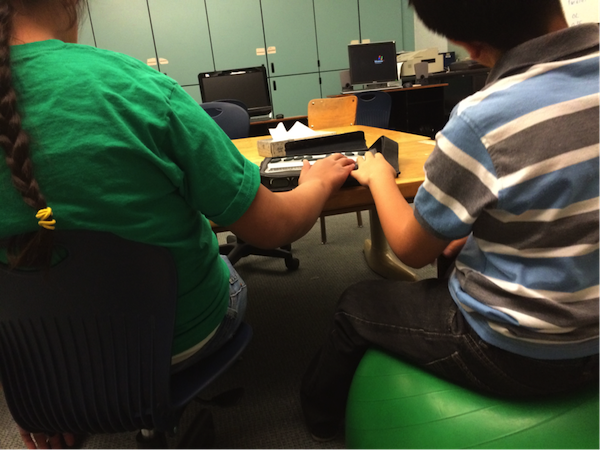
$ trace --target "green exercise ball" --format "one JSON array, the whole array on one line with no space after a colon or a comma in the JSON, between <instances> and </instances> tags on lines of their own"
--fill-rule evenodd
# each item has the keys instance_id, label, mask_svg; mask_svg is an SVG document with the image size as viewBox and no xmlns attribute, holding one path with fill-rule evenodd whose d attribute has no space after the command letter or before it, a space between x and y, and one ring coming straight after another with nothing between
<instances>
[{"instance_id":1,"label":"green exercise ball","mask_svg":"<svg viewBox=\"0 0 600 450\"><path fill-rule=\"evenodd\" d=\"M599 393L597 385L570 394L535 400L509 400L481 394L458 386L379 350L370 349L363 358L355 374L348 399L346 418L346 448L521 448L568 448L572 449L599 448Z\"/></svg>"}]
</instances>

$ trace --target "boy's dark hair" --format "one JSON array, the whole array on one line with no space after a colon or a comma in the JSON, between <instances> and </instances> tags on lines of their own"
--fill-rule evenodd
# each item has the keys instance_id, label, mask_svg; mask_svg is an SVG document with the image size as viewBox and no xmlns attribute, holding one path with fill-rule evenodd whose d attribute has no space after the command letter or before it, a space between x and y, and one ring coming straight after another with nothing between
<instances>
[{"instance_id":1,"label":"boy's dark hair","mask_svg":"<svg viewBox=\"0 0 600 450\"><path fill-rule=\"evenodd\" d=\"M450 39L465 42L483 42L503 51L508 50L522 43L547 33L549 24L557 17L563 17L563 12L560 0L409 0L409 4L414 8L417 14L427 28Z\"/></svg>"}]
</instances>

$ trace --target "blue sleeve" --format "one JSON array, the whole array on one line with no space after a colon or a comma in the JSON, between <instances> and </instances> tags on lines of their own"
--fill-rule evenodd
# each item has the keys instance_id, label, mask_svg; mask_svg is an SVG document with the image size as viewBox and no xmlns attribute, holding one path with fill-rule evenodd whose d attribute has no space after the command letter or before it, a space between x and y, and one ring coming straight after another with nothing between
<instances>
[{"instance_id":1,"label":"blue sleeve","mask_svg":"<svg viewBox=\"0 0 600 450\"><path fill-rule=\"evenodd\" d=\"M425 164L425 181L418 191L414 201L416 218L423 227L438 238L446 240L458 239L469 235L474 223L485 208L492 208L498 201L498 185L493 163L481 137L470 123L466 114L460 116L454 116L442 131L436 137L436 147Z\"/></svg>"}]
</instances>

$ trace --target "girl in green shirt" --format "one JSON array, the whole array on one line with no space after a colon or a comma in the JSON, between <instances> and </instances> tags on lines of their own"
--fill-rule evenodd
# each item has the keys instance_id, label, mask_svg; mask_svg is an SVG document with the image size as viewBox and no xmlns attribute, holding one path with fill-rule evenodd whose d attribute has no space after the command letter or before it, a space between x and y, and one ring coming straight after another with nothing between
<instances>
[{"instance_id":1,"label":"girl in green shirt","mask_svg":"<svg viewBox=\"0 0 600 450\"><path fill-rule=\"evenodd\" d=\"M0 2L0 144L6 160L0 167L0 240L9 240L8 248L0 249L0 260L12 266L38 266L48 264L54 229L86 229L112 232L124 238L169 248L177 262L179 293L172 360L178 368L217 349L235 330L245 308L245 286L231 266L220 256L217 242L209 220L224 226L248 243L265 248L274 248L295 241L311 229L330 194L339 188L353 169L355 163L338 153L302 170L299 187L286 193L273 193L260 184L259 167L244 158L218 126L176 82L139 61L124 55L77 44L77 25L80 9L87 7L84 0L7 0ZM24 443L34 445L34 437L23 431Z\"/></svg>"}]
</instances>

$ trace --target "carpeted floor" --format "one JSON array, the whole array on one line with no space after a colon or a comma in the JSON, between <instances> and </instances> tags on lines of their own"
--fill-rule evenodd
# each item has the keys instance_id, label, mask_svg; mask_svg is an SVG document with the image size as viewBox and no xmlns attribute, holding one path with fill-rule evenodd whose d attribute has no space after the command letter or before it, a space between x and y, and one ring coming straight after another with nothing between
<instances>
[{"instance_id":1,"label":"carpeted floor","mask_svg":"<svg viewBox=\"0 0 600 450\"><path fill-rule=\"evenodd\" d=\"M282 259L251 256L240 260L236 268L249 287L249 301L246 320L253 328L254 336L242 359L206 392L207 398L234 387L243 387L246 393L238 405L228 408L213 408L217 437L216 448L344 448L344 436L328 443L317 443L311 439L302 422L298 398L299 380L308 362L321 343L338 298L345 288L357 281L381 278L368 268L364 260L362 246L369 233L368 212L362 212L364 228L358 228L355 213L326 217L328 242L325 246L320 243L320 230L318 222L307 235L293 245L294 255L301 260L298 271L287 271ZM126 433L117 435L99 435L88 438L82 448L135 448L135 433ZM0 402L0 448L24 448L12 422L2 395ZM181 426L184 431L200 405L192 404L185 412ZM436 277L435 267L427 267L416 272L420 278ZM225 233L218 237L224 242ZM170 446L174 445L175 439L170 439Z\"/></svg>"}]
</instances>

